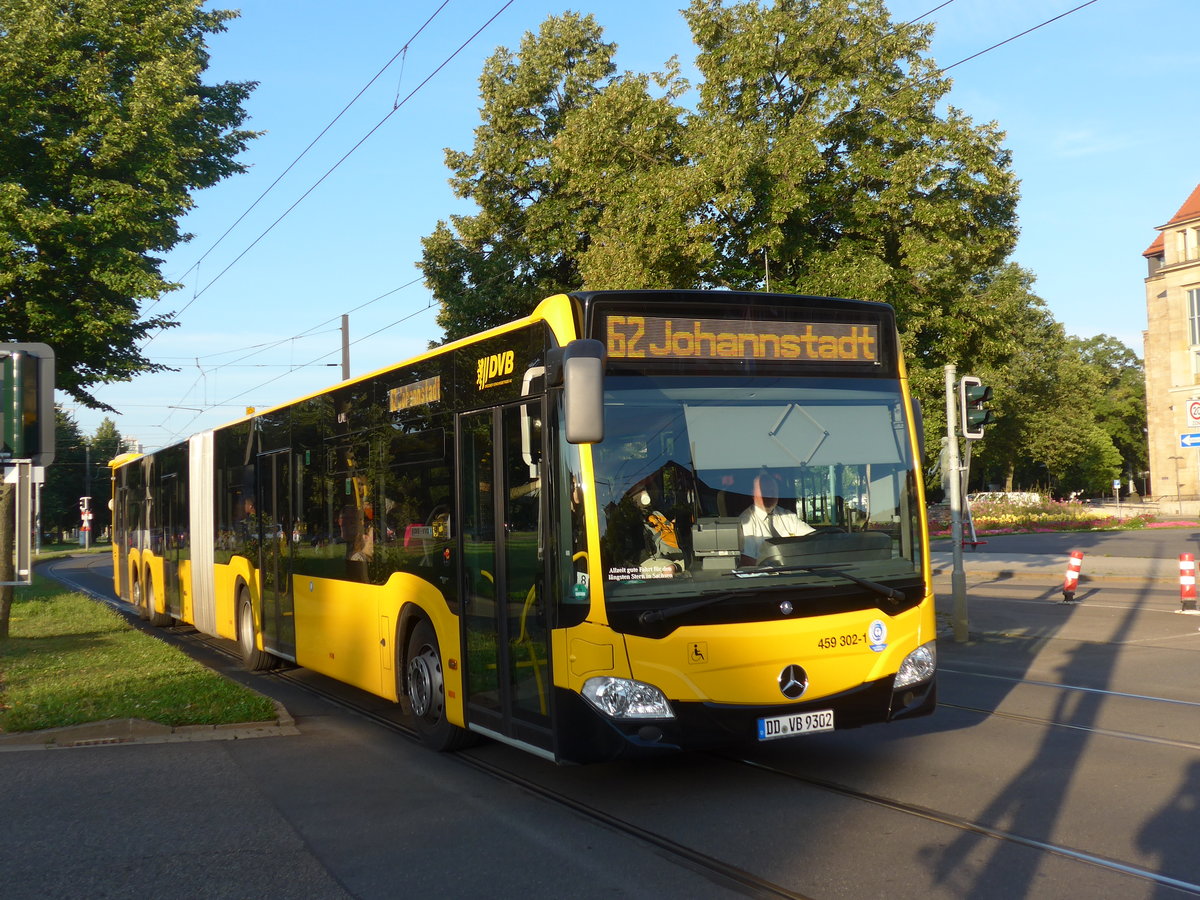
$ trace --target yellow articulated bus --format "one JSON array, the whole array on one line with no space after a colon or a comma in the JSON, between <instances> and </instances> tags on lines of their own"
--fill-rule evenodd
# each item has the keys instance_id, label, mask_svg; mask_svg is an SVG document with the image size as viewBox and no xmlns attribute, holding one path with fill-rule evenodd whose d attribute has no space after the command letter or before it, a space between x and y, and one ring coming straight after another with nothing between
<instances>
[{"instance_id":1,"label":"yellow articulated bus","mask_svg":"<svg viewBox=\"0 0 1200 900\"><path fill-rule=\"evenodd\" d=\"M237 642L250 669L292 662L408 706L424 742L445 751L481 734L560 762L581 762L774 740L930 713L935 705L935 622L919 461L920 414L910 396L890 306L830 298L717 291L611 291L554 295L524 319L190 438L154 453L113 460L116 592L155 623L178 621Z\"/></svg>"}]
</instances>

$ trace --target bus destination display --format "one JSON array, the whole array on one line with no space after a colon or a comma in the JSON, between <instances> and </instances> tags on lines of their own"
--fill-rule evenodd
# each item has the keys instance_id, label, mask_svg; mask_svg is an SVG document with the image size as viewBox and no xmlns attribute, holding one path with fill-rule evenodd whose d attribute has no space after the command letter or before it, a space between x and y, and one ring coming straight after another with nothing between
<instances>
[{"instance_id":1,"label":"bus destination display","mask_svg":"<svg viewBox=\"0 0 1200 900\"><path fill-rule=\"evenodd\" d=\"M609 357L614 359L787 360L842 363L851 362L878 362L878 325L807 322L759 322L678 316L608 315L606 322L606 346Z\"/></svg>"}]
</instances>

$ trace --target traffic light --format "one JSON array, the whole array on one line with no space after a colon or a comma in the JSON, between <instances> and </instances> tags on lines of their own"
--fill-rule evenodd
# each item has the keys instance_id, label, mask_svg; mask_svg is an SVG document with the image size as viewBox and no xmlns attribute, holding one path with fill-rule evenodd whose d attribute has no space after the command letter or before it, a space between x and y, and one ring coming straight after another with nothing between
<instances>
[{"instance_id":1,"label":"traffic light","mask_svg":"<svg viewBox=\"0 0 1200 900\"><path fill-rule=\"evenodd\" d=\"M983 385L979 377L965 376L959 381L959 393L961 420L961 432L966 439L978 439L984 437L984 427L996 421L992 411L983 406L992 399L992 390L990 386Z\"/></svg>"},{"instance_id":2,"label":"traffic light","mask_svg":"<svg viewBox=\"0 0 1200 900\"><path fill-rule=\"evenodd\" d=\"M47 466L54 460L55 450L54 369L55 359L53 349L42 343L0 343L0 464L6 459L30 459L35 467Z\"/></svg>"}]
</instances>

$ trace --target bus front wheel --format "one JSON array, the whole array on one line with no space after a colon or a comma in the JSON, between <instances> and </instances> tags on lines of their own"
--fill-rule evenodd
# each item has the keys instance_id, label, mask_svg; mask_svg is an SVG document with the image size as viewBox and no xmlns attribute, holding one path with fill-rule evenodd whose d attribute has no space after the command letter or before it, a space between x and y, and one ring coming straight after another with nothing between
<instances>
[{"instance_id":1,"label":"bus front wheel","mask_svg":"<svg viewBox=\"0 0 1200 900\"><path fill-rule=\"evenodd\" d=\"M467 745L470 741L469 733L450 722L446 717L442 658L435 631L428 620L423 619L417 623L409 638L407 656L407 691L417 731L423 743L437 751L452 751Z\"/></svg>"},{"instance_id":2,"label":"bus front wheel","mask_svg":"<svg viewBox=\"0 0 1200 900\"><path fill-rule=\"evenodd\" d=\"M237 628L239 646L245 667L250 671L263 671L272 667L273 659L270 653L257 649L253 610L249 593L244 587L239 593Z\"/></svg>"}]
</instances>

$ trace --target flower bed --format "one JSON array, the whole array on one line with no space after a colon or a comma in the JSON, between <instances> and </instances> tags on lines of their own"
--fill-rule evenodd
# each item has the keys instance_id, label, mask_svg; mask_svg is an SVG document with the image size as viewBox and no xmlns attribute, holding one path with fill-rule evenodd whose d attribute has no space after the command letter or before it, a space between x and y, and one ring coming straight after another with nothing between
<instances>
[{"instance_id":1,"label":"flower bed","mask_svg":"<svg viewBox=\"0 0 1200 900\"><path fill-rule=\"evenodd\" d=\"M987 535L1097 530L1102 529L1139 529L1145 527L1161 527L1164 523L1157 522L1153 514L1141 514L1120 518L1110 515L1102 514L1078 501L1045 501L1035 504L1016 504L1001 500L987 500L972 504L971 509L977 535ZM932 537L949 535L951 528L949 506L940 505L930 509L929 527Z\"/></svg>"}]
</instances>

